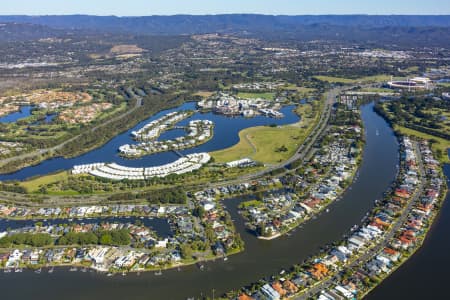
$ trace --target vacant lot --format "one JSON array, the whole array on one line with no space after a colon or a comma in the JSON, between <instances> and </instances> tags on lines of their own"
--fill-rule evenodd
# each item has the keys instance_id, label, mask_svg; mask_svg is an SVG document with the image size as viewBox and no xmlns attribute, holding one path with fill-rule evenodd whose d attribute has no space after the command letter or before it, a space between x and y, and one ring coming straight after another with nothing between
<instances>
[{"instance_id":1,"label":"vacant lot","mask_svg":"<svg viewBox=\"0 0 450 300\"><path fill-rule=\"evenodd\" d=\"M255 99L259 98L269 100L273 100L275 96L275 93L268 92L266 93L256 93L258 92L251 93L239 92L237 95L238 97L246 99Z\"/></svg>"},{"instance_id":2,"label":"vacant lot","mask_svg":"<svg viewBox=\"0 0 450 300\"><path fill-rule=\"evenodd\" d=\"M20 185L27 189L28 192L30 193L38 191L41 186L43 186L51 184L56 182L67 181L68 177L68 173L67 171L63 171L57 173L39 177L26 181L20 183Z\"/></svg>"},{"instance_id":3,"label":"vacant lot","mask_svg":"<svg viewBox=\"0 0 450 300\"><path fill-rule=\"evenodd\" d=\"M244 129L239 133L240 141L235 145L229 148L210 153L217 162L221 163L241 159L247 157L260 162L270 164L281 162L291 157L299 146L304 140L316 123L318 119L318 109L313 110L311 104L307 104L298 106L297 113L302 117L299 122L294 124L275 127L261 126Z\"/></svg>"}]
</instances>

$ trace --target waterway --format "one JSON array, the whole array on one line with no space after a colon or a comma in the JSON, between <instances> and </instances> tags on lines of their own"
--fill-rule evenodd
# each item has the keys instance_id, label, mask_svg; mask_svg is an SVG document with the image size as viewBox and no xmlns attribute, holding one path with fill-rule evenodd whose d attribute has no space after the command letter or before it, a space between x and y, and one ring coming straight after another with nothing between
<instances>
[{"instance_id":1,"label":"waterway","mask_svg":"<svg viewBox=\"0 0 450 300\"><path fill-rule=\"evenodd\" d=\"M117 136L104 145L94 150L82 155L72 158L64 158L60 157L47 160L35 166L25 168L15 173L0 175L0 180L22 180L34 176L43 175L60 170L66 170L71 169L74 165L98 162L115 162L122 165L133 167L146 167L165 164L177 160L179 157L173 152L168 152L158 153L146 156L139 159L126 159L119 156L118 149L122 144L133 144L137 143L131 137L130 132L142 127L149 122L159 118L168 113L173 111L186 110L194 110L196 103L192 102L188 102L176 108L162 111L158 113L125 132ZM206 120L210 120L214 122L214 135L212 139L207 142L196 147L180 151L183 155L198 152L208 152L226 148L235 144L239 141L239 137L238 133L243 129L250 127L274 124L279 125L290 124L299 121L299 117L293 110L295 106L285 106L280 111L284 114L284 118L275 119L262 116L257 116L253 118L235 117L230 117L209 113L202 113L198 112L189 118L182 121L176 124L178 126L187 126L190 121L195 119ZM173 138L186 134L185 130L175 129L163 133L159 140L163 138Z\"/></svg>"},{"instance_id":2,"label":"waterway","mask_svg":"<svg viewBox=\"0 0 450 300\"><path fill-rule=\"evenodd\" d=\"M110 300L121 299L183 299L205 295L219 295L280 271L304 260L309 256L315 254L325 245L341 239L344 234L348 233L354 224L359 224L361 220L373 206L376 199L380 199L396 176L398 161L398 145L393 132L384 120L373 112L373 103L362 107L362 113L366 134L366 144L364 150L364 158L357 178L340 200L330 205L330 212L325 212L314 220L309 221L289 235L270 241L257 240L254 235L246 231L243 220L237 213L237 205L241 199L232 199L224 201L246 245L245 251L229 257L228 261L219 260L206 263L203 272L195 265L176 270L163 271L162 276L156 276L152 273L144 273L139 276L135 275L107 277L101 274L91 273L66 272L58 269L52 274L43 273L39 275L29 271L22 273L0 274L0 289L5 299L84 299L89 300L106 299Z\"/></svg>"}]
</instances>

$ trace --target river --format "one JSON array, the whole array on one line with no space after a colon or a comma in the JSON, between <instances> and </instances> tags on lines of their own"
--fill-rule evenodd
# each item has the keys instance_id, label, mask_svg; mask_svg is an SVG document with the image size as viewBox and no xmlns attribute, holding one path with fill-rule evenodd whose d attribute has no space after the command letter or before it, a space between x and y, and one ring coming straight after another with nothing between
<instances>
[{"instance_id":1,"label":"river","mask_svg":"<svg viewBox=\"0 0 450 300\"><path fill-rule=\"evenodd\" d=\"M364 150L364 158L357 178L340 200L330 205L330 212L325 212L314 220L308 221L289 236L270 241L257 240L253 234L245 231L243 221L236 211L239 199L227 200L225 202L246 245L245 251L236 255L230 256L227 262L220 260L206 263L203 271L194 265L177 270L164 271L162 276L156 276L152 273L144 273L139 276L135 275L107 277L103 274L70 272L58 269L52 274L43 273L39 275L27 270L21 273L0 274L0 290L4 299L89 299L185 299L189 297L205 295L211 296L214 290L216 296L250 283L301 262L309 256L317 253L322 246L340 239L347 233L354 224L359 224L364 216L373 206L375 198L379 200L396 176L398 160L398 145L393 132L384 120L373 111L373 104L362 106L362 113L366 134L366 144Z\"/></svg>"}]
</instances>

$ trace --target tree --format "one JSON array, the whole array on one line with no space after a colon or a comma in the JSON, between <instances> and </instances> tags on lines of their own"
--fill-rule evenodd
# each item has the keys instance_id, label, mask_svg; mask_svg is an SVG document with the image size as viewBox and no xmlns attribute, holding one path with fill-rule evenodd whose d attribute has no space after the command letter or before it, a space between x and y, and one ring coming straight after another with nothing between
<instances>
[{"instance_id":1,"label":"tree","mask_svg":"<svg viewBox=\"0 0 450 300\"><path fill-rule=\"evenodd\" d=\"M192 257L192 249L189 245L185 243L186 244L182 244L180 247L181 256L186 259Z\"/></svg>"},{"instance_id":2,"label":"tree","mask_svg":"<svg viewBox=\"0 0 450 300\"><path fill-rule=\"evenodd\" d=\"M100 238L100 244L103 245L112 245L113 242L111 234L107 233L103 234Z\"/></svg>"}]
</instances>

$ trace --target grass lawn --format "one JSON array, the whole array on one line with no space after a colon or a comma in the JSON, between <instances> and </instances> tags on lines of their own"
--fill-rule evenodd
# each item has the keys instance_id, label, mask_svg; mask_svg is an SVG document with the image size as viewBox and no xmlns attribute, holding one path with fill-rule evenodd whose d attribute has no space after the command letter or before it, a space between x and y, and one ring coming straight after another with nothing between
<instances>
[{"instance_id":1,"label":"grass lawn","mask_svg":"<svg viewBox=\"0 0 450 300\"><path fill-rule=\"evenodd\" d=\"M240 141L235 145L229 148L210 153L217 163L223 163L248 157L256 161L269 164L278 163L286 160L293 155L298 147L304 140L315 125L318 119L318 113L314 113L310 104L305 104L298 107L297 111L301 116L300 122L293 124L275 127L261 126L244 129L239 133ZM285 146L287 151L278 151L281 146Z\"/></svg>"},{"instance_id":2,"label":"grass lawn","mask_svg":"<svg viewBox=\"0 0 450 300\"><path fill-rule=\"evenodd\" d=\"M193 96L199 96L203 98L207 98L213 95L215 93L213 92L203 91L199 91L195 93L194 92Z\"/></svg>"},{"instance_id":3,"label":"grass lawn","mask_svg":"<svg viewBox=\"0 0 450 300\"><path fill-rule=\"evenodd\" d=\"M419 67L417 66L412 66L407 68L399 71L402 71L400 72L407 73L417 73L419 71Z\"/></svg>"},{"instance_id":4,"label":"grass lawn","mask_svg":"<svg viewBox=\"0 0 450 300\"><path fill-rule=\"evenodd\" d=\"M301 141L302 131L298 126L290 125L279 127L260 126L244 129L239 134L240 139L239 143L229 148L211 153L216 162L222 163L247 157L263 163L276 163L287 159L292 156L299 145L299 141ZM284 145L288 151L278 151L276 150Z\"/></svg>"},{"instance_id":5,"label":"grass lawn","mask_svg":"<svg viewBox=\"0 0 450 300\"><path fill-rule=\"evenodd\" d=\"M311 88L298 86L294 84L287 84L289 85L282 86L281 89L290 90L295 90L301 93L305 93L305 94L316 91L316 89L315 88Z\"/></svg>"},{"instance_id":6,"label":"grass lawn","mask_svg":"<svg viewBox=\"0 0 450 300\"><path fill-rule=\"evenodd\" d=\"M37 191L38 191L40 186L43 185L47 185L53 183L67 180L69 175L67 171L61 171L61 172L39 177L29 180L21 182L20 185L24 187L30 193Z\"/></svg>"},{"instance_id":7,"label":"grass lawn","mask_svg":"<svg viewBox=\"0 0 450 300\"><path fill-rule=\"evenodd\" d=\"M445 82L441 83L438 83L439 86L447 87L450 88L450 82Z\"/></svg>"},{"instance_id":8,"label":"grass lawn","mask_svg":"<svg viewBox=\"0 0 450 300\"><path fill-rule=\"evenodd\" d=\"M241 208L246 208L251 206L258 207L256 206L260 206L264 203L262 201L256 200L249 200L251 201L246 201L241 203L239 206Z\"/></svg>"},{"instance_id":9,"label":"grass lawn","mask_svg":"<svg viewBox=\"0 0 450 300\"><path fill-rule=\"evenodd\" d=\"M251 98L255 98L253 99L259 98L269 100L274 100L275 94L275 93L268 92L266 93L260 93L254 92L256 93L251 93L239 92L237 95L238 97L246 99Z\"/></svg>"},{"instance_id":10,"label":"grass lawn","mask_svg":"<svg viewBox=\"0 0 450 300\"><path fill-rule=\"evenodd\" d=\"M371 76L363 77L355 79L327 76L315 76L314 78L318 79L318 80L327 82L332 83L340 83L345 84L360 83L358 82L364 83L377 82L386 81L390 79L390 76L386 75L374 75L376 76Z\"/></svg>"},{"instance_id":11,"label":"grass lawn","mask_svg":"<svg viewBox=\"0 0 450 300\"><path fill-rule=\"evenodd\" d=\"M442 156L439 160L444 163L450 163L450 160L447 154L450 147L450 141L448 140L437 137L424 133L407 128L401 126L395 125L395 130L399 131L403 134L414 136L424 139L430 140L432 139L438 142L432 144L432 151L441 150L443 155Z\"/></svg>"}]
</instances>

